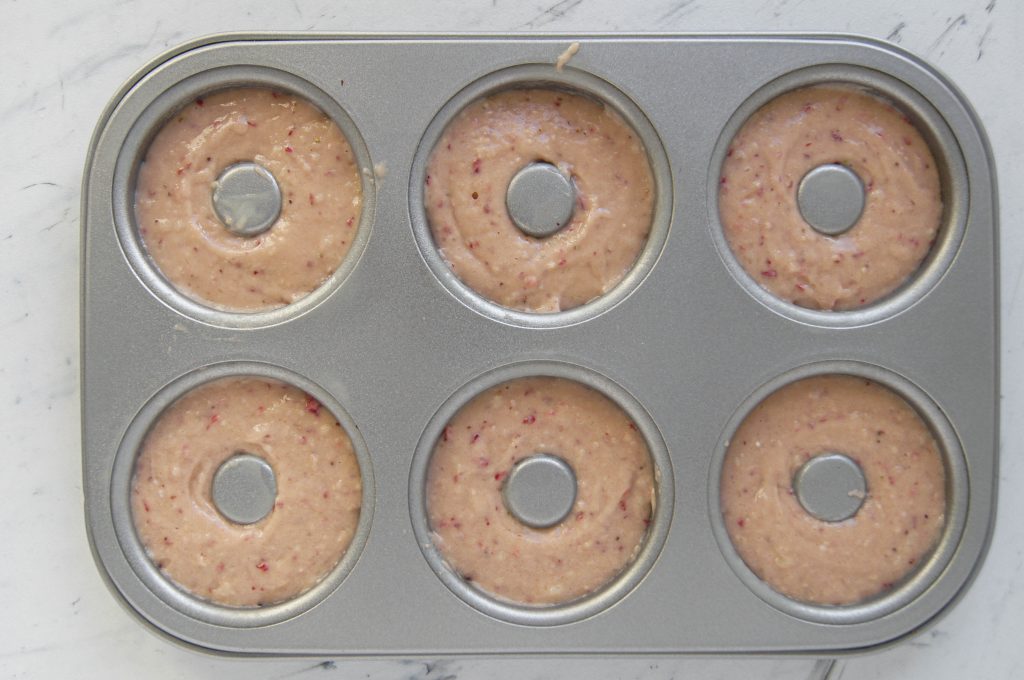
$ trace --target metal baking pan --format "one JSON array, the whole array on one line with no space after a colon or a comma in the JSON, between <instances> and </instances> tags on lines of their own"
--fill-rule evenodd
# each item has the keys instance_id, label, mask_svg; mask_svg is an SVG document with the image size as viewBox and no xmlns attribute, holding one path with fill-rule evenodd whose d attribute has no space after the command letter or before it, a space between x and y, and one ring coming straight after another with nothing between
<instances>
[{"instance_id":1,"label":"metal baking pan","mask_svg":"<svg viewBox=\"0 0 1024 680\"><path fill-rule=\"evenodd\" d=\"M83 469L87 525L96 561L115 594L144 621L182 643L221 653L363 655L749 653L839 654L885 645L922 629L961 596L981 562L994 520L997 468L998 323L995 180L986 138L969 105L950 83L926 64L888 44L847 36L356 36L218 35L177 48L143 69L117 93L98 124L86 166L83 191L82 318ZM188 388L223 375L259 375L287 380L319 398L352 435L363 470L364 504L356 539L334 574L291 602L250 610L212 605L177 588L151 563L133 530L128 498L135 455L154 418ZM480 593L449 568L431 544L422 485L431 449L449 417L474 394L503 380L528 375L567 376L604 392L635 420L658 468L657 503L645 544L634 562L609 586L570 604L544 608L512 605ZM731 432L762 396L796 378L836 372L862 376L889 386L913 405L933 431L946 459L948 508L945 532L925 565L882 597L846 608L790 601L762 583L732 550L718 508L719 470ZM574 310L544 315L509 310L476 296L451 273L433 244L422 205L426 159L445 126L467 102L501 88L537 83L581 92L610 106L636 130L651 158L656 194L652 233L633 270L609 293ZM243 83L282 88L306 97L340 124L363 171L364 208L356 242L340 268L324 286L297 303L269 312L238 314L206 307L177 292L154 268L141 244L133 216L134 177L146 147L162 120L205 92ZM730 139L752 112L778 93L806 84L835 81L871 88L894 100L918 125L939 161L946 217L930 256L907 284L882 301L852 312L815 312L778 300L753 283L730 254L717 214L718 176ZM555 62L574 41L580 48L563 69Z\"/></svg>"}]
</instances>

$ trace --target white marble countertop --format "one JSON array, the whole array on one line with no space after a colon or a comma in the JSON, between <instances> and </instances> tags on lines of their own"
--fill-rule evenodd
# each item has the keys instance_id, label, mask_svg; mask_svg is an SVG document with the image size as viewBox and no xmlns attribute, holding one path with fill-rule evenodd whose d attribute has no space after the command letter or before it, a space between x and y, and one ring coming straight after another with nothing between
<instances>
[{"instance_id":1,"label":"white marble countertop","mask_svg":"<svg viewBox=\"0 0 1024 680\"><path fill-rule=\"evenodd\" d=\"M0 185L6 205L0 231L0 448L3 452L0 497L9 509L0 516L0 610L0 677L59 678L148 677L270 678L294 676L439 679L461 677L578 678L809 678L816 662L806 658L659 658L382 661L332 659L226 659L190 652L148 632L115 602L94 567L83 525L79 427L79 208L81 176L90 135L106 101L130 74L169 47L208 33L243 30L320 31L626 32L755 31L842 32L864 34L896 42L944 71L973 103L990 136L1001 188L1002 442L1024 440L1024 229L1024 136L1020 131L1024 78L1020 42L1024 27L1024 5L1010 0L747 0L651 0L643 4L610 0L494 0L421 2L386 0L361 4L320 0L273 3L171 0L68 0L60 5L26 0L0 0L2 98L0 124L9 162L0 169ZM989 555L971 590L953 610L923 634L888 650L847 660L844 678L1024 678L1024 588L1017 588L1024 562L1024 501L1015 488L1024 483L1024 465L1012 446L1001 457L999 518Z\"/></svg>"}]
</instances>

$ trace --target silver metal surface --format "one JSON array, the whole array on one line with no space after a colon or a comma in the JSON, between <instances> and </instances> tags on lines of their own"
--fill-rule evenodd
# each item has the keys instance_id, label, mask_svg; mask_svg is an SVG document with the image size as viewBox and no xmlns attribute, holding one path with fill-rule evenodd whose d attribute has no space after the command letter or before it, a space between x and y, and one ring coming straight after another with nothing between
<instances>
[{"instance_id":1,"label":"silver metal surface","mask_svg":"<svg viewBox=\"0 0 1024 680\"><path fill-rule=\"evenodd\" d=\"M813 457L798 469L793 480L793 490L803 509L816 518L828 522L840 522L853 517L860 509L864 502L868 490L866 480L862 469L853 459L841 453L827 452Z\"/></svg>"},{"instance_id":2,"label":"silver metal surface","mask_svg":"<svg viewBox=\"0 0 1024 680\"><path fill-rule=\"evenodd\" d=\"M545 453L539 453L521 460L513 466L506 479L502 490L504 503L510 514L525 525L535 528L549 528L562 522L573 509L577 493L577 481L572 467L558 456Z\"/></svg>"},{"instance_id":3,"label":"silver metal surface","mask_svg":"<svg viewBox=\"0 0 1024 680\"><path fill-rule=\"evenodd\" d=\"M533 162L520 169L512 178L506 191L506 204L509 215L518 228L526 234L536 238L545 238L556 233L570 221L574 213L576 201L576 191L571 179L555 166L545 162Z\"/></svg>"},{"instance_id":4,"label":"silver metal surface","mask_svg":"<svg viewBox=\"0 0 1024 680\"><path fill-rule=\"evenodd\" d=\"M212 202L216 216L229 231L244 237L253 237L266 231L278 220L282 205L281 191L277 181L270 171L257 163L246 161L233 164L223 170L213 185Z\"/></svg>"},{"instance_id":5,"label":"silver metal surface","mask_svg":"<svg viewBox=\"0 0 1024 680\"><path fill-rule=\"evenodd\" d=\"M238 452L222 464L215 473L212 483L211 495L216 509L229 521L239 524L253 524L263 519L273 510L277 492L276 477L270 464L262 458L245 452Z\"/></svg>"},{"instance_id":6,"label":"silver metal surface","mask_svg":"<svg viewBox=\"0 0 1024 680\"><path fill-rule=\"evenodd\" d=\"M817 231L828 236L837 236L847 231L857 223L863 211L865 203L865 190L862 181L854 171L843 165L835 163L818 166L807 173L798 185L796 198L799 211L804 220Z\"/></svg>"},{"instance_id":7,"label":"silver metal surface","mask_svg":"<svg viewBox=\"0 0 1024 680\"><path fill-rule=\"evenodd\" d=\"M966 591L986 548L993 518L997 472L998 400L995 185L988 145L969 106L947 81L912 56L874 40L820 36L459 36L262 36L218 36L176 51L133 76L107 109L94 136L83 187L82 389L83 477L88 532L100 571L131 610L173 638L208 650L246 654L347 655L797 653L829 657L886 645L921 630ZM353 438L365 485L359 530L342 563L323 582L293 601L257 610L220 607L181 591L152 564L134 531L129 500L135 455L151 424L180 394L210 379L235 374L267 375L296 384L324 404ZM933 554L913 576L879 599L848 607L817 607L786 599L763 584L736 555L721 524L718 478L725 444L747 409L781 383L820 371L846 371L884 382L908 399L934 429L947 461L947 528ZM472 396L500 381L533 373L577 379L607 394L627 411L651 449L657 473L657 497L647 540L632 564L608 587L562 607L525 607L489 597L461 578L438 556L424 513L426 464L445 422ZM621 285L583 307L551 315L517 313L483 301L455 279L433 243L422 207L426 160L445 126L467 103L502 88L538 85L566 88L607 103L632 125L650 157L656 183L655 216L648 244ZM135 176L154 132L189 100L220 89L250 84L287 90L308 98L341 126L363 171L363 213L352 249L338 273L310 296L272 313L232 314L206 307L178 293L155 269L137 235L133 208ZM892 98L919 128L935 153L942 184L945 218L931 255L908 285L870 308L842 313L812 312L773 299L742 271L722 237L717 207L719 173L730 139L755 109L782 91L826 80L850 82ZM582 46L562 73L553 64L572 41Z\"/></svg>"}]
</instances>

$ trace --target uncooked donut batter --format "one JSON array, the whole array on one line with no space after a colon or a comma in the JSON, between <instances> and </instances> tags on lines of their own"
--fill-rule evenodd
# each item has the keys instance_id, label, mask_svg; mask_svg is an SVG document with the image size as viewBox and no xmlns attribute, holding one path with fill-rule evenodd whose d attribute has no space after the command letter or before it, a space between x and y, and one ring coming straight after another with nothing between
<instances>
[{"instance_id":1,"label":"uncooked donut batter","mask_svg":"<svg viewBox=\"0 0 1024 680\"><path fill-rule=\"evenodd\" d=\"M853 376L831 375L800 380L775 391L750 413L733 436L724 463L721 481L721 506L724 521L733 544L749 568L778 592L802 601L834 605L851 604L887 591L925 561L943 530L945 519L945 470L937 442L922 419L899 395L874 382ZM803 510L792 488L794 474L808 459L826 452L844 453L859 464L867 481L867 496L856 516L841 522L822 522Z\"/></svg>"},{"instance_id":2,"label":"uncooked donut batter","mask_svg":"<svg viewBox=\"0 0 1024 680\"><path fill-rule=\"evenodd\" d=\"M766 104L747 121L731 143L720 175L719 208L724 233L736 258L751 277L776 296L803 307L825 310L848 310L871 304L897 289L919 267L934 242L944 211L936 163L926 142L908 118L884 100L853 87L815 86L791 91ZM815 231L801 216L795 196L800 182L809 171L823 164L842 164L857 173L867 193L863 214L853 227L835 238Z\"/></svg>"},{"instance_id":3,"label":"uncooked donut batter","mask_svg":"<svg viewBox=\"0 0 1024 680\"><path fill-rule=\"evenodd\" d=\"M137 533L153 562L173 581L196 596L224 605L246 607L265 605L291 599L311 588L333 569L348 549L358 523L362 499L362 485L359 467L348 435L326 408L297 388L264 378L226 378L203 385L187 393L160 416L145 440L138 457L130 498ZM271 465L277 479L277 498L269 515L251 525L234 524L219 513L211 498L212 479L220 465L240 451L261 457Z\"/></svg>"},{"instance_id":4,"label":"uncooked donut batter","mask_svg":"<svg viewBox=\"0 0 1024 680\"><path fill-rule=\"evenodd\" d=\"M456 572L468 581L498 598L524 604L560 604L580 597L608 583L633 560L645 540L655 501L653 464L643 437L625 412L604 395L571 380L547 377L532 377L509 381L483 392L461 409L446 427L431 458L427 484L428 515L437 548ZM515 463L540 452L559 456L573 468L577 481L577 499L567 518L549 529L534 529L517 521L507 510L502 497L503 483Z\"/></svg>"},{"instance_id":5,"label":"uncooked donut batter","mask_svg":"<svg viewBox=\"0 0 1024 680\"><path fill-rule=\"evenodd\" d=\"M349 144L336 124L328 116L297 96L264 89L250 88L222 91L197 100L168 121L153 140L139 169L135 206L138 228L147 251L161 272L178 290L207 305L232 311L258 311L280 307L300 299L320 286L338 267L351 246L359 224L362 202L360 174ZM251 238L231 233L215 214L211 199L214 183L224 169L241 161L254 161L271 172L280 187L283 201L279 218L268 231Z\"/></svg>"},{"instance_id":6,"label":"uncooked donut batter","mask_svg":"<svg viewBox=\"0 0 1024 680\"><path fill-rule=\"evenodd\" d=\"M654 196L653 177L646 151L636 133L611 109L591 99L559 90L515 89L490 96L467 106L450 124L432 152L426 177L425 204L435 242L456 275L473 290L505 307L532 312L555 312L579 306L605 293L621 281L644 247L651 227ZM577 206L571 221L558 232L544 239L532 238L519 230L508 215L505 200L508 183L521 168L539 160L556 166L576 184Z\"/></svg>"}]
</instances>

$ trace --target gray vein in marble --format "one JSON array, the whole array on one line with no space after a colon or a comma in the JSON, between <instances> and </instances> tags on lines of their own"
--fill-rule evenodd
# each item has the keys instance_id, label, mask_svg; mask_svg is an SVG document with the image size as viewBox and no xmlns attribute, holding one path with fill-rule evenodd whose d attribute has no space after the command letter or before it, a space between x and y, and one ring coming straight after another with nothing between
<instances>
[{"instance_id":1,"label":"gray vein in marble","mask_svg":"<svg viewBox=\"0 0 1024 680\"><path fill-rule=\"evenodd\" d=\"M999 624L1003 618L1008 606L1012 599L1011 596L1015 590L1015 584L1018 580L1024 567L1024 549L1018 548L1014 551L1016 559L1011 573L997 576L997 581L1002 586L1003 590L1002 596L996 598L990 614L993 627L999 628Z\"/></svg>"},{"instance_id":2,"label":"gray vein in marble","mask_svg":"<svg viewBox=\"0 0 1024 680\"><path fill-rule=\"evenodd\" d=\"M907 644L910 646L921 648L931 647L933 644L940 643L946 638L948 638L949 634L938 628L932 630L911 640Z\"/></svg>"},{"instance_id":3,"label":"gray vein in marble","mask_svg":"<svg viewBox=\"0 0 1024 680\"><path fill-rule=\"evenodd\" d=\"M788 6L791 0L768 0L761 6L761 11L771 9L772 18L779 18L786 12L787 4ZM806 0L796 0L793 6L799 6Z\"/></svg>"},{"instance_id":4,"label":"gray vein in marble","mask_svg":"<svg viewBox=\"0 0 1024 680\"><path fill-rule=\"evenodd\" d=\"M455 680L459 671L459 667L454 660L432 660L428 661L404 660L400 663L407 666L412 665L423 667L409 675L404 676L404 680Z\"/></svg>"},{"instance_id":5,"label":"gray vein in marble","mask_svg":"<svg viewBox=\"0 0 1024 680\"><path fill-rule=\"evenodd\" d=\"M281 674L273 677L280 679L291 678L303 675L313 671L332 671L337 670L336 662L332 660L324 660L287 673Z\"/></svg>"},{"instance_id":6,"label":"gray vein in marble","mask_svg":"<svg viewBox=\"0 0 1024 680\"><path fill-rule=\"evenodd\" d=\"M46 226L39 230L39 232L46 232L51 230L59 225L66 223L70 214L71 208L70 206L64 209L62 213L60 218L56 221Z\"/></svg>"},{"instance_id":7,"label":"gray vein in marble","mask_svg":"<svg viewBox=\"0 0 1024 680\"><path fill-rule=\"evenodd\" d=\"M90 19L94 18L95 12L92 8L87 10L73 14L52 24L47 34L48 38L55 38L66 29L73 29L76 33L80 30L83 23Z\"/></svg>"},{"instance_id":8,"label":"gray vein in marble","mask_svg":"<svg viewBox=\"0 0 1024 680\"><path fill-rule=\"evenodd\" d=\"M139 52L146 50L150 44L146 43L132 43L115 49L108 54L90 55L77 62L75 66L59 75L48 83L30 91L24 96L19 99L12 99L6 108L0 109L0 118L8 118L33 106L40 97L46 100L52 99L52 92L63 87L64 79L76 81L84 79L110 65L126 59L137 61ZM36 111L47 110L45 105Z\"/></svg>"},{"instance_id":9,"label":"gray vein in marble","mask_svg":"<svg viewBox=\"0 0 1024 680\"><path fill-rule=\"evenodd\" d=\"M978 40L977 45L978 48L976 61L980 61L984 53L984 46L987 39L992 29L992 24L989 24Z\"/></svg>"},{"instance_id":10,"label":"gray vein in marble","mask_svg":"<svg viewBox=\"0 0 1024 680\"><path fill-rule=\"evenodd\" d=\"M902 43L902 38L901 31L907 26L906 22L900 21L886 37L886 40L897 43Z\"/></svg>"},{"instance_id":11,"label":"gray vein in marble","mask_svg":"<svg viewBox=\"0 0 1024 680\"><path fill-rule=\"evenodd\" d=\"M568 15L571 11L581 4L584 0L560 0L535 16L531 19L516 28L536 29L561 19Z\"/></svg>"},{"instance_id":12,"label":"gray vein in marble","mask_svg":"<svg viewBox=\"0 0 1024 680\"><path fill-rule=\"evenodd\" d=\"M926 51L929 55L935 52L941 45L942 49L938 53L939 57L943 55L948 45L956 31L960 29L968 23L966 14L961 14L950 21L945 28L927 49Z\"/></svg>"},{"instance_id":13,"label":"gray vein in marble","mask_svg":"<svg viewBox=\"0 0 1024 680\"><path fill-rule=\"evenodd\" d=\"M691 12L699 9L699 5L694 5L695 0L681 0L683 1L673 3L670 9L663 13L658 19L659 23L669 22L682 17Z\"/></svg>"},{"instance_id":14,"label":"gray vein in marble","mask_svg":"<svg viewBox=\"0 0 1024 680\"><path fill-rule=\"evenodd\" d=\"M24 312L24 313L12 319L5 321L0 322L0 329L6 329L25 320L30 317L30 312Z\"/></svg>"},{"instance_id":15,"label":"gray vein in marble","mask_svg":"<svg viewBox=\"0 0 1024 680\"><path fill-rule=\"evenodd\" d=\"M1018 270L1007 312L1013 312L1015 306L1017 301L1022 282L1024 279L1024 267L1020 267Z\"/></svg>"}]
</instances>

